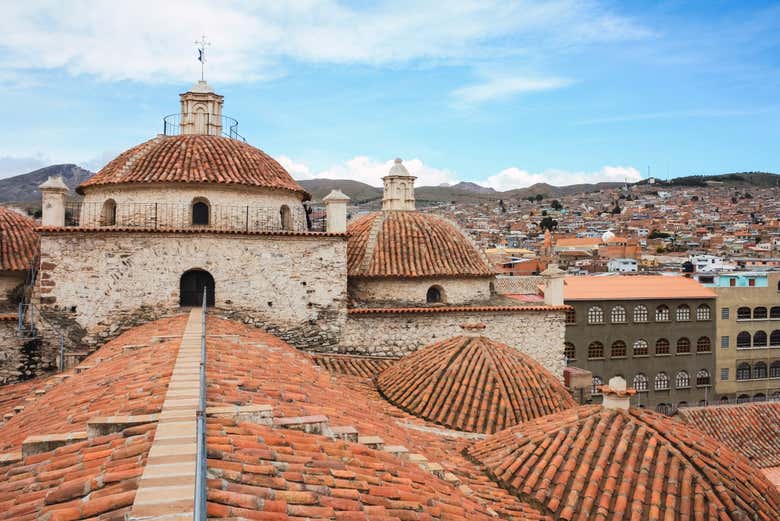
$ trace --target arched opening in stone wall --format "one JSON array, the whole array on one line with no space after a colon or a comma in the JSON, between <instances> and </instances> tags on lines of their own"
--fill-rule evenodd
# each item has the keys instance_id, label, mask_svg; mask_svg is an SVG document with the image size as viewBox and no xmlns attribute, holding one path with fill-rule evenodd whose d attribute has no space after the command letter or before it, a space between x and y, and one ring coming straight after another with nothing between
<instances>
[{"instance_id":1,"label":"arched opening in stone wall","mask_svg":"<svg viewBox=\"0 0 780 521\"><path fill-rule=\"evenodd\" d=\"M191 224L194 225L206 226L210 224L210 207L207 199L203 198L197 198L192 201Z\"/></svg>"},{"instance_id":2,"label":"arched opening in stone wall","mask_svg":"<svg viewBox=\"0 0 780 521\"><path fill-rule=\"evenodd\" d=\"M280 209L280 216L281 226L282 230L289 231L293 229L291 209L286 205L282 205Z\"/></svg>"},{"instance_id":3,"label":"arched opening in stone wall","mask_svg":"<svg viewBox=\"0 0 780 521\"><path fill-rule=\"evenodd\" d=\"M116 203L113 199L109 199L104 202L101 212L100 221L100 226L112 226L116 225L116 218L117 210Z\"/></svg>"},{"instance_id":4,"label":"arched opening in stone wall","mask_svg":"<svg viewBox=\"0 0 780 521\"><path fill-rule=\"evenodd\" d=\"M182 274L180 281L180 306L202 306L202 301L204 288L206 289L207 301L207 306L212 307L215 305L215 284L214 279L210 273L204 270L198 269L191 269Z\"/></svg>"},{"instance_id":5,"label":"arched opening in stone wall","mask_svg":"<svg viewBox=\"0 0 780 521\"><path fill-rule=\"evenodd\" d=\"M426 296L426 303L441 303L445 302L445 293L442 287L438 285L435 285L430 287L427 291Z\"/></svg>"}]
</instances>

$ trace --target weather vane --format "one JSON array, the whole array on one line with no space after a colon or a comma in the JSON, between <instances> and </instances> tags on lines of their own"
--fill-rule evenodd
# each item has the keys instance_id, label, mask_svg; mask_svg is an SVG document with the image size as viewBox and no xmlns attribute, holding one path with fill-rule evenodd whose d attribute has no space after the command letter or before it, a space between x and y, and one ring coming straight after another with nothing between
<instances>
[{"instance_id":1,"label":"weather vane","mask_svg":"<svg viewBox=\"0 0 780 521\"><path fill-rule=\"evenodd\" d=\"M193 42L197 45L198 55L198 60L201 64L201 81L205 80L204 79L204 74L206 59L206 48L212 44L208 41L207 42L205 35L202 35L201 40Z\"/></svg>"}]
</instances>

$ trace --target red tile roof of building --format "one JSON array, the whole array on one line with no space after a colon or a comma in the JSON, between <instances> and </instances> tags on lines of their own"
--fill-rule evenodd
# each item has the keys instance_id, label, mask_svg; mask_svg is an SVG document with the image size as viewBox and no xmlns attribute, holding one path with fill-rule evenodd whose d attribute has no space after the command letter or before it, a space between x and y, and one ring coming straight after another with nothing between
<instances>
[{"instance_id":1,"label":"red tile roof of building","mask_svg":"<svg viewBox=\"0 0 780 521\"><path fill-rule=\"evenodd\" d=\"M575 406L574 400L558 380L533 359L514 348L482 336L459 336L432 344L406 356L378 376L377 385L381 393L392 403L412 414L456 430L490 434L514 425Z\"/></svg>"},{"instance_id":2,"label":"red tile roof of building","mask_svg":"<svg viewBox=\"0 0 780 521\"><path fill-rule=\"evenodd\" d=\"M83 194L85 190L95 186L160 183L196 183L252 186L287 190L300 194L306 201L310 197L279 163L264 152L241 141L224 137L198 134L196 135L158 136L124 152L110 162L95 175L77 188L77 192Z\"/></svg>"},{"instance_id":3,"label":"red tile roof of building","mask_svg":"<svg viewBox=\"0 0 780 521\"><path fill-rule=\"evenodd\" d=\"M325 368L332 373L342 374L369 378L392 366L398 360L394 358L385 358L361 356L330 354L313 354L312 359L317 365Z\"/></svg>"},{"instance_id":4,"label":"red tile roof of building","mask_svg":"<svg viewBox=\"0 0 780 521\"><path fill-rule=\"evenodd\" d=\"M32 262L39 252L39 243L38 236L35 230L37 223L33 220L17 212L0 206L0 271L16 271L29 270Z\"/></svg>"},{"instance_id":5,"label":"red tile roof of building","mask_svg":"<svg viewBox=\"0 0 780 521\"><path fill-rule=\"evenodd\" d=\"M630 300L653 299L707 299L716 297L716 293L710 288L704 286L694 279L681 276L642 275L615 275L611 276L579 276L565 277L564 292L565 301L576 300Z\"/></svg>"},{"instance_id":6,"label":"red tile roof of building","mask_svg":"<svg viewBox=\"0 0 780 521\"><path fill-rule=\"evenodd\" d=\"M537 311L541 312L558 311L564 311L571 308L567 305L556 306L548 305L528 305L514 306L486 305L484 306L435 306L415 307L393 308L352 308L348 309L348 314L352 315L373 314L384 314L435 313L482 312L530 312Z\"/></svg>"},{"instance_id":7,"label":"red tile roof of building","mask_svg":"<svg viewBox=\"0 0 780 521\"><path fill-rule=\"evenodd\" d=\"M716 406L683 408L678 411L679 418L745 456L759 468L776 467L780 466L780 402L766 402Z\"/></svg>"},{"instance_id":8,"label":"red tile roof of building","mask_svg":"<svg viewBox=\"0 0 780 521\"><path fill-rule=\"evenodd\" d=\"M469 238L452 223L436 216L415 211L390 211L373 213L362 217L351 223L348 228L349 235L347 248L349 277L397 277L406 278L438 276L443 277L488 277L494 273L489 264ZM375 226L376 238L372 238L372 230Z\"/></svg>"},{"instance_id":9,"label":"red tile roof of building","mask_svg":"<svg viewBox=\"0 0 780 521\"><path fill-rule=\"evenodd\" d=\"M508 429L475 444L466 451L500 484L520 497L539 502L555 513L555 518L565 521L574 520L685 519L700 521L716 519L733 520L761 519L766 521L780 519L780 493L747 459L707 436L679 422L650 411L632 408L628 411L597 406L582 406Z\"/></svg>"}]
</instances>

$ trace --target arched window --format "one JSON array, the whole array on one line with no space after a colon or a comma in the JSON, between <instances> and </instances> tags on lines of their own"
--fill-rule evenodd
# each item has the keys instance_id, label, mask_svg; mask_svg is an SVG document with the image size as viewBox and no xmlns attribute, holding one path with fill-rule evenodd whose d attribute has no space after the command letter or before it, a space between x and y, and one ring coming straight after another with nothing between
<instances>
[{"instance_id":1,"label":"arched window","mask_svg":"<svg viewBox=\"0 0 780 521\"><path fill-rule=\"evenodd\" d=\"M775 319L780 319L780 306L772 306L770 310L770 318Z\"/></svg>"},{"instance_id":2,"label":"arched window","mask_svg":"<svg viewBox=\"0 0 780 521\"><path fill-rule=\"evenodd\" d=\"M768 340L766 332L762 331L756 331L753 336L753 347L766 347L768 344Z\"/></svg>"},{"instance_id":3,"label":"arched window","mask_svg":"<svg viewBox=\"0 0 780 521\"><path fill-rule=\"evenodd\" d=\"M444 302L444 292L442 286L435 285L430 287L427 291L426 296L426 303L439 303Z\"/></svg>"},{"instance_id":4,"label":"arched window","mask_svg":"<svg viewBox=\"0 0 780 521\"><path fill-rule=\"evenodd\" d=\"M633 356L644 356L648 355L649 350L648 349L648 342L643 339L639 339L634 342L633 347Z\"/></svg>"},{"instance_id":5,"label":"arched window","mask_svg":"<svg viewBox=\"0 0 780 521\"><path fill-rule=\"evenodd\" d=\"M595 395L600 395L601 393L600 387L603 385L603 381L601 377L597 376L593 376L592 379L592 394Z\"/></svg>"},{"instance_id":6,"label":"arched window","mask_svg":"<svg viewBox=\"0 0 780 521\"><path fill-rule=\"evenodd\" d=\"M743 362L743 363L738 364L736 372L736 380L749 380L751 377L751 366L747 363Z\"/></svg>"},{"instance_id":7,"label":"arched window","mask_svg":"<svg viewBox=\"0 0 780 521\"><path fill-rule=\"evenodd\" d=\"M634 307L633 314L633 319L635 323L644 323L648 322L648 308L644 305L639 305Z\"/></svg>"},{"instance_id":8,"label":"arched window","mask_svg":"<svg viewBox=\"0 0 780 521\"><path fill-rule=\"evenodd\" d=\"M574 307L568 307L565 312L565 323L568 324L576 324L576 311Z\"/></svg>"},{"instance_id":9,"label":"arched window","mask_svg":"<svg viewBox=\"0 0 780 521\"><path fill-rule=\"evenodd\" d=\"M780 361L775 361L773 362L772 362L769 368L769 377L772 378L780 378Z\"/></svg>"},{"instance_id":10,"label":"arched window","mask_svg":"<svg viewBox=\"0 0 780 521\"><path fill-rule=\"evenodd\" d=\"M765 402L766 400L766 395L763 393L757 393L753 398L753 402Z\"/></svg>"},{"instance_id":11,"label":"arched window","mask_svg":"<svg viewBox=\"0 0 780 521\"><path fill-rule=\"evenodd\" d=\"M618 340L613 343L611 347L611 358L622 358L627 356L627 346L625 342Z\"/></svg>"},{"instance_id":12,"label":"arched window","mask_svg":"<svg viewBox=\"0 0 780 521\"><path fill-rule=\"evenodd\" d=\"M667 390L669 389L669 376L664 372L659 372L654 379L654 388L656 391Z\"/></svg>"},{"instance_id":13,"label":"arched window","mask_svg":"<svg viewBox=\"0 0 780 521\"><path fill-rule=\"evenodd\" d=\"M675 383L676 381L676 389L690 388L690 379L689 375L687 371L682 370L677 373Z\"/></svg>"},{"instance_id":14,"label":"arched window","mask_svg":"<svg viewBox=\"0 0 780 521\"><path fill-rule=\"evenodd\" d=\"M750 396L746 394L742 394L737 397L736 403L738 404L750 402Z\"/></svg>"},{"instance_id":15,"label":"arched window","mask_svg":"<svg viewBox=\"0 0 780 521\"><path fill-rule=\"evenodd\" d=\"M680 401L678 404L678 409L684 408L688 406L688 405L687 401Z\"/></svg>"},{"instance_id":16,"label":"arched window","mask_svg":"<svg viewBox=\"0 0 780 521\"><path fill-rule=\"evenodd\" d=\"M737 319L740 320L749 320L751 317L751 311L749 307L740 307L737 311Z\"/></svg>"},{"instance_id":17,"label":"arched window","mask_svg":"<svg viewBox=\"0 0 780 521\"><path fill-rule=\"evenodd\" d=\"M679 354L690 353L691 345L690 340L684 337L677 340L676 346L676 353Z\"/></svg>"},{"instance_id":18,"label":"arched window","mask_svg":"<svg viewBox=\"0 0 780 521\"><path fill-rule=\"evenodd\" d=\"M282 230L289 231L293 230L292 216L290 208L286 205L282 205L280 209L280 218L281 226Z\"/></svg>"},{"instance_id":19,"label":"arched window","mask_svg":"<svg viewBox=\"0 0 780 521\"><path fill-rule=\"evenodd\" d=\"M588 309L587 314L588 324L603 324L604 320L604 317L602 308L598 306L593 306Z\"/></svg>"},{"instance_id":20,"label":"arched window","mask_svg":"<svg viewBox=\"0 0 780 521\"><path fill-rule=\"evenodd\" d=\"M655 320L658 322L668 322L670 319L670 311L667 305L661 305L656 308L655 315Z\"/></svg>"},{"instance_id":21,"label":"arched window","mask_svg":"<svg viewBox=\"0 0 780 521\"><path fill-rule=\"evenodd\" d=\"M711 341L709 337L704 337L704 336L697 339L696 350L697 353L705 353L711 351Z\"/></svg>"},{"instance_id":22,"label":"arched window","mask_svg":"<svg viewBox=\"0 0 780 521\"><path fill-rule=\"evenodd\" d=\"M593 341L588 347L588 359L600 358L604 358L604 347L602 343L597 341Z\"/></svg>"},{"instance_id":23,"label":"arched window","mask_svg":"<svg viewBox=\"0 0 780 521\"><path fill-rule=\"evenodd\" d=\"M647 392L648 388L648 379L643 373L639 373L634 376L633 381L633 385L634 389L638 392Z\"/></svg>"},{"instance_id":24,"label":"arched window","mask_svg":"<svg viewBox=\"0 0 780 521\"><path fill-rule=\"evenodd\" d=\"M673 408L672 408L671 404L665 403L659 403L656 407L656 412L666 415L671 415L672 411Z\"/></svg>"},{"instance_id":25,"label":"arched window","mask_svg":"<svg viewBox=\"0 0 780 521\"><path fill-rule=\"evenodd\" d=\"M677 307L676 314L676 321L690 321L691 315L690 306L684 304Z\"/></svg>"},{"instance_id":26,"label":"arched window","mask_svg":"<svg viewBox=\"0 0 780 521\"><path fill-rule=\"evenodd\" d=\"M101 212L100 225L103 226L112 226L116 225L116 220L117 210L116 203L113 199L109 199L104 202Z\"/></svg>"},{"instance_id":27,"label":"arched window","mask_svg":"<svg viewBox=\"0 0 780 521\"><path fill-rule=\"evenodd\" d=\"M702 369L697 372L696 377L696 386L699 387L710 386L710 374L707 369Z\"/></svg>"},{"instance_id":28,"label":"arched window","mask_svg":"<svg viewBox=\"0 0 780 521\"><path fill-rule=\"evenodd\" d=\"M656 341L655 348L655 355L664 355L670 353L670 343L666 338L661 338Z\"/></svg>"},{"instance_id":29,"label":"arched window","mask_svg":"<svg viewBox=\"0 0 780 521\"><path fill-rule=\"evenodd\" d=\"M774 401L780 401L780 391L776 391L772 393L771 398Z\"/></svg>"},{"instance_id":30,"label":"arched window","mask_svg":"<svg viewBox=\"0 0 780 521\"><path fill-rule=\"evenodd\" d=\"M626 309L622 306L613 306L610 313L610 319L612 323L626 323Z\"/></svg>"},{"instance_id":31,"label":"arched window","mask_svg":"<svg viewBox=\"0 0 780 521\"><path fill-rule=\"evenodd\" d=\"M728 396L722 396L719 401L719 403L724 405L729 403L729 399Z\"/></svg>"},{"instance_id":32,"label":"arched window","mask_svg":"<svg viewBox=\"0 0 780 521\"><path fill-rule=\"evenodd\" d=\"M760 306L753 309L753 319L766 319L768 315L767 312L767 308L763 306Z\"/></svg>"},{"instance_id":33,"label":"arched window","mask_svg":"<svg viewBox=\"0 0 780 521\"><path fill-rule=\"evenodd\" d=\"M205 226L210 225L210 208L207 200L200 198L193 201L192 206L192 225Z\"/></svg>"},{"instance_id":34,"label":"arched window","mask_svg":"<svg viewBox=\"0 0 780 521\"><path fill-rule=\"evenodd\" d=\"M697 307L696 314L696 319L699 321L709 321L711 318L711 309L707 304L702 304Z\"/></svg>"},{"instance_id":35,"label":"arched window","mask_svg":"<svg viewBox=\"0 0 780 521\"><path fill-rule=\"evenodd\" d=\"M767 378L767 367L766 363L762 362L758 362L754 364L752 372L752 379L760 379Z\"/></svg>"},{"instance_id":36,"label":"arched window","mask_svg":"<svg viewBox=\"0 0 780 521\"><path fill-rule=\"evenodd\" d=\"M770 339L769 340L770 346L780 346L780 330L773 330L770 335Z\"/></svg>"},{"instance_id":37,"label":"arched window","mask_svg":"<svg viewBox=\"0 0 780 521\"><path fill-rule=\"evenodd\" d=\"M576 359L576 349L574 344L570 342L565 342L564 345L564 354L567 360L571 361Z\"/></svg>"},{"instance_id":38,"label":"arched window","mask_svg":"<svg viewBox=\"0 0 780 521\"><path fill-rule=\"evenodd\" d=\"M742 331L737 335L736 344L736 348L746 348L751 346L751 336L749 332Z\"/></svg>"},{"instance_id":39,"label":"arched window","mask_svg":"<svg viewBox=\"0 0 780 521\"><path fill-rule=\"evenodd\" d=\"M213 277L206 270L195 269L184 272L180 279L180 306L201 306L205 287L207 299L207 306L214 306L215 302L215 283Z\"/></svg>"}]
</instances>

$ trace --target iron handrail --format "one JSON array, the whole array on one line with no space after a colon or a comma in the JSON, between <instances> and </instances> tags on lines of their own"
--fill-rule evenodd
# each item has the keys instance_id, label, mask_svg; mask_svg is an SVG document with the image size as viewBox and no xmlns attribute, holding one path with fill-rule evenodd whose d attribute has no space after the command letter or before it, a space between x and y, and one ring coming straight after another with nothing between
<instances>
[{"instance_id":1,"label":"iron handrail","mask_svg":"<svg viewBox=\"0 0 780 521\"><path fill-rule=\"evenodd\" d=\"M231 117L223 115L217 116L213 116L207 112L205 115L205 134L210 135L218 135L247 143L245 137L238 133L238 121ZM163 117L163 134L168 136L181 135L182 132L181 113L174 113ZM219 133L215 132L219 126ZM188 124L194 124L193 120Z\"/></svg>"},{"instance_id":2,"label":"iron handrail","mask_svg":"<svg viewBox=\"0 0 780 521\"><path fill-rule=\"evenodd\" d=\"M206 455L206 319L207 295L207 288L204 287L202 302L201 358L199 369L199 385L200 391L198 408L196 414L196 438L197 442L196 461L195 499L193 521L205 521L207 517L206 496L206 474L207 470Z\"/></svg>"}]
</instances>

